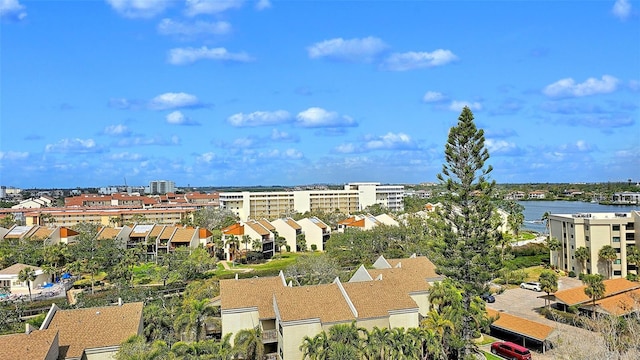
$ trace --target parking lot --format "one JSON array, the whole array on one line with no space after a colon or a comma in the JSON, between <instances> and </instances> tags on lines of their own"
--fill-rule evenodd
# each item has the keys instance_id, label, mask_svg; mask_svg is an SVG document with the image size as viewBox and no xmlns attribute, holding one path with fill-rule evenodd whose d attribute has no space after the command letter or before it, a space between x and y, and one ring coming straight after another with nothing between
<instances>
[{"instance_id":1,"label":"parking lot","mask_svg":"<svg viewBox=\"0 0 640 360\"><path fill-rule=\"evenodd\" d=\"M546 319L543 315L539 314L537 310L545 305L545 300L541 297L547 294L544 292L538 292L517 287L505 291L501 294L494 295L496 301L486 306L500 312L504 312L553 327L558 335L563 336L578 336L582 332L586 332L586 330L562 324ZM562 290L582 286L582 282L575 278L563 277L559 279L558 288ZM534 353L533 358L539 360L554 359L552 351L545 354L538 353Z\"/></svg>"}]
</instances>

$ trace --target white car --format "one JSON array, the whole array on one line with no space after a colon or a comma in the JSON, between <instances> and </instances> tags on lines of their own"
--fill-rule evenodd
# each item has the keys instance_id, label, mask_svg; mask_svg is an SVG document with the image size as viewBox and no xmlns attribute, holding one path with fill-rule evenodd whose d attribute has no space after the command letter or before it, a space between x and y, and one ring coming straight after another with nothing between
<instances>
[{"instance_id":1,"label":"white car","mask_svg":"<svg viewBox=\"0 0 640 360\"><path fill-rule=\"evenodd\" d=\"M539 292L543 289L541 289L541 284L538 282L524 282L520 284L520 288L532 290Z\"/></svg>"}]
</instances>

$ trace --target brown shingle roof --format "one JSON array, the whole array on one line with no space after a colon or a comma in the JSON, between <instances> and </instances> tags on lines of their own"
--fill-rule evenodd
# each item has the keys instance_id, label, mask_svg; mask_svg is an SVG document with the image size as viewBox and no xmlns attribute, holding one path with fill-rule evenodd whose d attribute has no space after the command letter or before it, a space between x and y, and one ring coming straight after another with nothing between
<instances>
[{"instance_id":1,"label":"brown shingle roof","mask_svg":"<svg viewBox=\"0 0 640 360\"><path fill-rule=\"evenodd\" d=\"M499 312L493 309L487 308L487 314L491 317L495 317L499 315L499 318L490 325L510 332L524 335L530 338L540 341L544 341L550 336L554 329L549 326L533 321L502 312Z\"/></svg>"},{"instance_id":2,"label":"brown shingle roof","mask_svg":"<svg viewBox=\"0 0 640 360\"><path fill-rule=\"evenodd\" d=\"M435 265L427 258L423 256L403 259L386 259L392 267L391 269L368 269L367 271L374 280L381 274L384 281L388 280L395 284L396 288L407 293L414 292L427 291L430 286L428 282L429 279L435 279L440 277L435 270Z\"/></svg>"},{"instance_id":3,"label":"brown shingle roof","mask_svg":"<svg viewBox=\"0 0 640 360\"><path fill-rule=\"evenodd\" d=\"M222 233L226 235L244 235L244 225L243 225L239 223L236 223L222 229Z\"/></svg>"},{"instance_id":4,"label":"brown shingle roof","mask_svg":"<svg viewBox=\"0 0 640 360\"><path fill-rule=\"evenodd\" d=\"M565 290L557 291L554 295L557 300L569 306L581 304L592 300L583 292L587 285ZM605 290L604 298L618 294L627 291L640 288L640 284L623 278L604 280Z\"/></svg>"},{"instance_id":5,"label":"brown shingle roof","mask_svg":"<svg viewBox=\"0 0 640 360\"><path fill-rule=\"evenodd\" d=\"M357 311L359 319L364 318L371 318L388 316L391 310L414 309L417 311L418 307L414 300L412 300L408 293L398 291L396 284L390 281L366 281L362 282L344 283L343 285L348 295Z\"/></svg>"},{"instance_id":6,"label":"brown shingle roof","mask_svg":"<svg viewBox=\"0 0 640 360\"><path fill-rule=\"evenodd\" d=\"M178 228L171 239L172 244L173 243L188 243L193 239L195 232L196 234L196 230L192 228Z\"/></svg>"},{"instance_id":7,"label":"brown shingle roof","mask_svg":"<svg viewBox=\"0 0 640 360\"><path fill-rule=\"evenodd\" d=\"M10 275L19 274L19 272L23 269L27 267L29 267L35 271L41 270L41 268L35 266L27 265L19 263L17 263L13 265L4 269L0 270L0 275Z\"/></svg>"},{"instance_id":8,"label":"brown shingle roof","mask_svg":"<svg viewBox=\"0 0 640 360\"><path fill-rule=\"evenodd\" d=\"M292 321L318 318L322 323L341 322L345 322L355 320L355 316L349 307L337 284L322 284L324 285L305 286L282 289L275 294L278 308L282 321Z\"/></svg>"},{"instance_id":9,"label":"brown shingle roof","mask_svg":"<svg viewBox=\"0 0 640 360\"><path fill-rule=\"evenodd\" d=\"M273 294L278 289L285 288L281 277L272 277L231 280L220 280L220 287L221 310L232 309L237 309L257 306L260 319L270 319L275 318L275 312L273 306Z\"/></svg>"},{"instance_id":10,"label":"brown shingle roof","mask_svg":"<svg viewBox=\"0 0 640 360\"><path fill-rule=\"evenodd\" d=\"M50 350L54 347L52 354L58 354L58 344L56 340L57 330L49 329L50 330L33 331L29 334L24 333L0 336L0 359L41 360L45 359Z\"/></svg>"},{"instance_id":11,"label":"brown shingle roof","mask_svg":"<svg viewBox=\"0 0 640 360\"><path fill-rule=\"evenodd\" d=\"M172 237L171 236L177 228L172 226L166 226L159 235L158 238L160 240L168 240Z\"/></svg>"},{"instance_id":12,"label":"brown shingle roof","mask_svg":"<svg viewBox=\"0 0 640 360\"><path fill-rule=\"evenodd\" d=\"M97 240L104 240L115 239L121 230L121 229L116 228L106 227L99 232L97 236Z\"/></svg>"},{"instance_id":13,"label":"brown shingle roof","mask_svg":"<svg viewBox=\"0 0 640 360\"><path fill-rule=\"evenodd\" d=\"M268 230L263 226L255 220L251 220L244 223L248 226L261 236L264 236L269 234L269 230Z\"/></svg>"},{"instance_id":14,"label":"brown shingle roof","mask_svg":"<svg viewBox=\"0 0 640 360\"><path fill-rule=\"evenodd\" d=\"M640 289L635 290L624 292L624 293L612 296L596 301L596 305L600 307L603 310L610 314L618 316L625 315L634 311L638 311L640 304Z\"/></svg>"},{"instance_id":15,"label":"brown shingle roof","mask_svg":"<svg viewBox=\"0 0 640 360\"><path fill-rule=\"evenodd\" d=\"M33 240L44 240L49 238L53 233L56 229L54 228L48 228L43 226L39 226L29 235L32 241Z\"/></svg>"},{"instance_id":16,"label":"brown shingle roof","mask_svg":"<svg viewBox=\"0 0 640 360\"><path fill-rule=\"evenodd\" d=\"M296 230L299 230L303 228L296 222L296 221L291 218L287 218L286 221L287 224L291 227Z\"/></svg>"},{"instance_id":17,"label":"brown shingle roof","mask_svg":"<svg viewBox=\"0 0 640 360\"><path fill-rule=\"evenodd\" d=\"M142 318L143 302L124 304L120 306L113 306L68 310L57 310L47 329L59 330L60 358L80 357L86 348L94 348L118 346L131 336L142 333Z\"/></svg>"},{"instance_id":18,"label":"brown shingle roof","mask_svg":"<svg viewBox=\"0 0 640 360\"><path fill-rule=\"evenodd\" d=\"M272 231L276 229L269 221L265 219L258 220L258 222L264 227L270 231Z\"/></svg>"}]
</instances>

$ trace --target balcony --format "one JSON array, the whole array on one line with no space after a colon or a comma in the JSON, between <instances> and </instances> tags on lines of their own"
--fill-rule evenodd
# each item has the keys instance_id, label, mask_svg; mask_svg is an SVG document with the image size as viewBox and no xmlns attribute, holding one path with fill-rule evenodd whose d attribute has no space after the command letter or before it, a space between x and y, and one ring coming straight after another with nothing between
<instances>
[{"instance_id":1,"label":"balcony","mask_svg":"<svg viewBox=\"0 0 640 360\"><path fill-rule=\"evenodd\" d=\"M265 354L264 360L278 360L278 358L277 353L268 353L270 354Z\"/></svg>"},{"instance_id":2,"label":"balcony","mask_svg":"<svg viewBox=\"0 0 640 360\"><path fill-rule=\"evenodd\" d=\"M262 333L262 341L264 344L269 343L277 342L278 340L278 334L276 329L272 329L268 330L263 330Z\"/></svg>"}]
</instances>

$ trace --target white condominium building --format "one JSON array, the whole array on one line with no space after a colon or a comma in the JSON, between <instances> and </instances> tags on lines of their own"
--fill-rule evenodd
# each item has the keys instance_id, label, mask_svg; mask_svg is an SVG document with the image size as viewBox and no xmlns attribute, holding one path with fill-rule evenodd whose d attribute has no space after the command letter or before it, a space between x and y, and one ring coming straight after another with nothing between
<instances>
[{"instance_id":1,"label":"white condominium building","mask_svg":"<svg viewBox=\"0 0 640 360\"><path fill-rule=\"evenodd\" d=\"M255 219L265 218L274 219L288 216L295 212L302 213L309 211L333 212L337 211L347 214L351 214L374 204L379 204L393 211L403 211L404 186L396 185L381 185L377 183L349 183L339 190L310 190L263 192L220 192L220 207L235 212L243 222L250 218Z\"/></svg>"},{"instance_id":2,"label":"white condominium building","mask_svg":"<svg viewBox=\"0 0 640 360\"><path fill-rule=\"evenodd\" d=\"M589 213L567 214L551 214L549 218L550 235L560 241L560 247L557 251L553 251L550 258L551 264L556 266L561 270L592 274L599 273L606 277L610 276L614 278L626 277L629 272L637 272L635 264L627 264L626 254L628 246L638 246L637 242L640 237L640 211L618 213ZM617 257L611 265L599 257L599 251L606 245L611 246L617 252ZM585 247L589 252L589 259L584 266L582 261L575 257L576 248Z\"/></svg>"}]
</instances>

